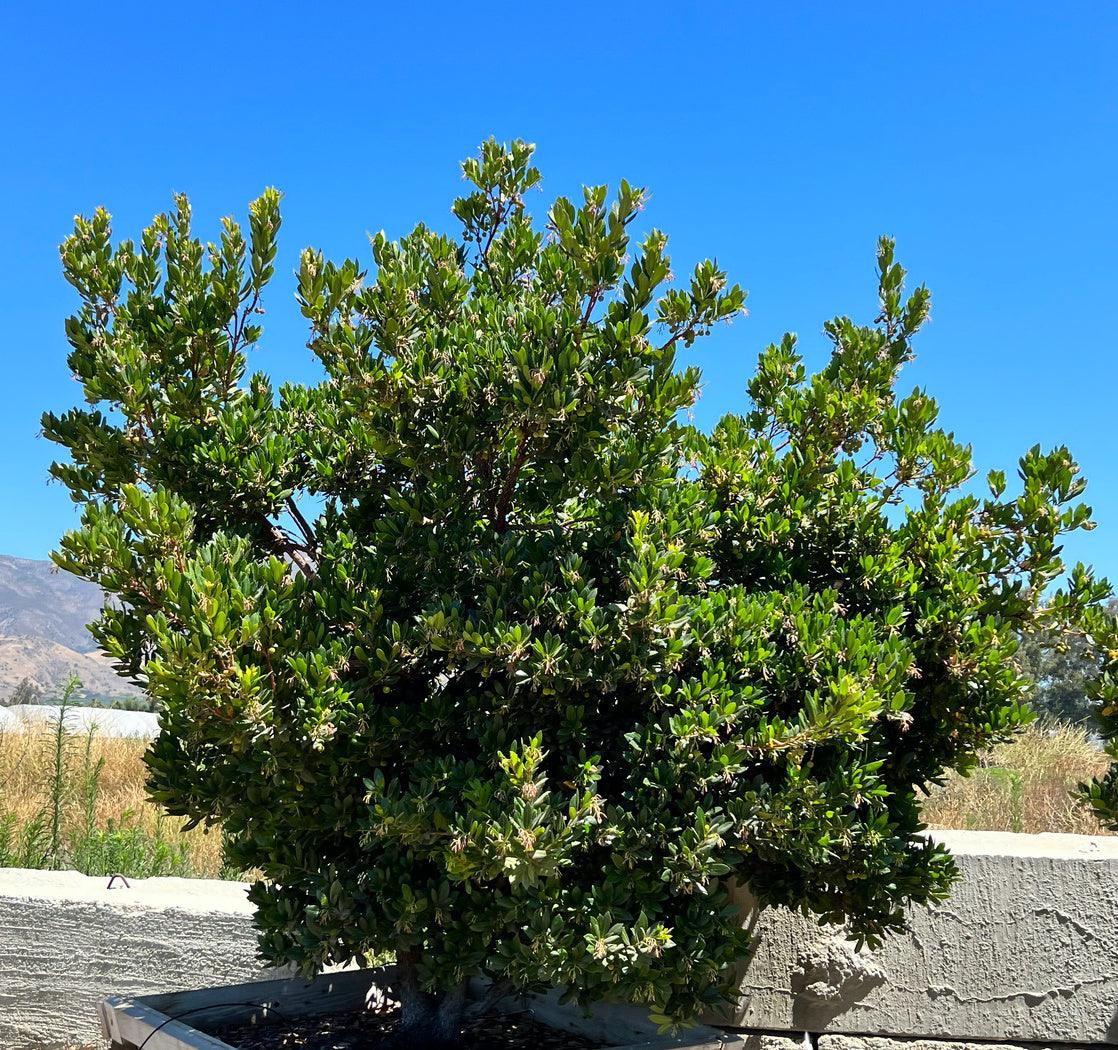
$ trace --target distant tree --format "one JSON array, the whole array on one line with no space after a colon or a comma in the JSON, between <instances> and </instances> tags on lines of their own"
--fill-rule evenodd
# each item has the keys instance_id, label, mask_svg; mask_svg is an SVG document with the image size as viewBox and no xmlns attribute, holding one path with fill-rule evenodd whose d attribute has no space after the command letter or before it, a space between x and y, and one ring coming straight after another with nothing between
<instances>
[{"instance_id":1,"label":"distant tree","mask_svg":"<svg viewBox=\"0 0 1118 1050\"><path fill-rule=\"evenodd\" d=\"M1035 684L1030 699L1031 706L1043 718L1093 727L1097 706L1092 697L1092 690L1099 674L1099 662L1097 650L1080 631L1045 630L1022 638L1016 659L1024 672ZM1107 607L1110 615L1118 615L1118 601L1112 599Z\"/></svg>"},{"instance_id":2,"label":"distant tree","mask_svg":"<svg viewBox=\"0 0 1118 1050\"><path fill-rule=\"evenodd\" d=\"M0 701L0 706L9 706L35 704L42 702L43 691L33 682L25 676L17 685L8 697Z\"/></svg>"},{"instance_id":3,"label":"distant tree","mask_svg":"<svg viewBox=\"0 0 1118 1050\"><path fill-rule=\"evenodd\" d=\"M151 699L145 696L125 696L121 697L111 697L104 700L100 705L116 710L152 713L158 710L158 705Z\"/></svg>"}]
</instances>

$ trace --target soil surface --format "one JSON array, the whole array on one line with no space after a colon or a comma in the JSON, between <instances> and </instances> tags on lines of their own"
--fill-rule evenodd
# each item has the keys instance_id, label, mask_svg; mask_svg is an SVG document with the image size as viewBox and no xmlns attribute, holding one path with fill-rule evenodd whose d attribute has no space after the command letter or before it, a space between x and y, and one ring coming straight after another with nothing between
<instances>
[{"instance_id":1,"label":"soil surface","mask_svg":"<svg viewBox=\"0 0 1118 1050\"><path fill-rule=\"evenodd\" d=\"M206 1027L208 1033L241 1050L375 1050L379 1047L400 1048L401 1043L392 1037L398 1023L398 1010L394 1004L390 1007L295 1019L289 1021L279 1020L262 1025L247 1024ZM595 1050L603 1044L544 1025L526 1013L490 1014L468 1023L455 1050Z\"/></svg>"}]
</instances>

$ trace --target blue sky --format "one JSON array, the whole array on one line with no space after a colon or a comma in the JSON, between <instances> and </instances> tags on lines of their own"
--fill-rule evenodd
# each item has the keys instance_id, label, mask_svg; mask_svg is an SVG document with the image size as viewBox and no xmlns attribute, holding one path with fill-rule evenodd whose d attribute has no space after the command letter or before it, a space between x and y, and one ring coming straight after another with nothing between
<instances>
[{"instance_id":1,"label":"blue sky","mask_svg":"<svg viewBox=\"0 0 1118 1050\"><path fill-rule=\"evenodd\" d=\"M652 188L648 220L669 231L677 272L711 254L749 291L749 314L692 352L706 376L700 423L739 406L758 350L786 330L798 331L811 365L823 361L822 321L836 313L873 316L875 238L884 231L897 237L899 259L933 291L933 320L903 381L939 398L945 423L974 445L978 467L1012 466L1029 445L1068 443L1083 464L1100 528L1070 544L1070 553L1118 577L1118 403L1118 3L728 4L547 4L274 5L9 5L0 37L0 332L0 436L5 504L0 514L0 552L43 558L75 515L63 490L45 481L54 448L38 435L38 414L74 403L80 391L67 375L62 324L75 302L59 271L56 248L76 213L108 206L118 234L132 236L179 190L189 193L204 234L271 183L285 192L285 222L262 346L251 364L284 379L314 376L289 277L304 244L368 259L367 231L404 232L418 220L451 229L450 202L461 189L456 163L489 134L535 140L545 185L537 206L584 183L628 180Z\"/></svg>"}]
</instances>

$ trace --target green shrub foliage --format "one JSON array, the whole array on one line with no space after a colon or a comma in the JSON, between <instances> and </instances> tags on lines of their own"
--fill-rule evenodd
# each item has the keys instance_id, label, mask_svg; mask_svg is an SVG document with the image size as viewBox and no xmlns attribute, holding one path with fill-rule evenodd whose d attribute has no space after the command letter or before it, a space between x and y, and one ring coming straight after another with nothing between
<instances>
[{"instance_id":1,"label":"green shrub foliage","mask_svg":"<svg viewBox=\"0 0 1118 1050\"><path fill-rule=\"evenodd\" d=\"M1110 830L1118 832L1118 617L1112 604L1107 608L1095 605L1087 609L1082 618L1081 636L1085 639L1093 656L1098 674L1089 684L1088 688L1098 726L1107 742L1106 750L1114 761L1106 775L1079 786L1079 797L1093 808L1100 821Z\"/></svg>"},{"instance_id":2,"label":"green shrub foliage","mask_svg":"<svg viewBox=\"0 0 1118 1050\"><path fill-rule=\"evenodd\" d=\"M824 326L833 350L823 371L809 377L791 334L762 352L743 407L705 435L685 422L701 376L679 360L710 328L743 312L744 293L711 261L674 280L661 231L634 238L646 193L626 183L554 201L545 222L533 222L524 199L540 180L529 144L488 142L463 167L470 191L452 206L462 230L448 237L421 225L398 241L372 237L372 267L303 252L296 291L324 377L317 385L283 385L246 370L280 230L279 194L271 189L250 205L248 236L228 218L215 245L195 238L185 197L133 241L114 243L106 211L79 220L61 255L82 307L67 323L71 364L91 407L45 417L44 428L72 457L52 470L85 508L81 528L65 536L55 561L117 597L94 628L98 640L162 707L162 731L149 757L153 795L173 813L224 826L233 864L264 873L253 891L264 956L313 969L390 949L427 1000L480 973L504 987L564 986L582 1001L614 998L646 1003L665 1024L718 1001L749 945L721 884L745 879L762 901L847 920L868 943L901 926L903 905L943 898L956 871L947 852L920 837L919 791L1023 723L1027 683L1013 663L1017 632L1090 621L1109 589L1080 566L1064 576L1059 536L1090 525L1076 466L1066 448L1026 453L1011 495L1000 472L976 495L969 447L937 426L937 405L925 392L894 389L930 305L926 288L907 291L889 239L877 248L880 313L870 326L840 316Z\"/></svg>"}]
</instances>

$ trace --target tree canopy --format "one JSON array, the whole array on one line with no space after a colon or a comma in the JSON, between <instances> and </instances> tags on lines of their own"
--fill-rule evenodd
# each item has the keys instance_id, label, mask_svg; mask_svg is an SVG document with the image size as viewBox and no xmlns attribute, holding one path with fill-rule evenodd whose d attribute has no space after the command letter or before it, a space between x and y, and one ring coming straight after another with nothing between
<instances>
[{"instance_id":1,"label":"tree canopy","mask_svg":"<svg viewBox=\"0 0 1118 1050\"><path fill-rule=\"evenodd\" d=\"M1042 608L1038 599L1064 576L1059 536L1091 525L1077 468L1066 448L1025 453L1012 491L999 471L975 495L970 449L937 425L937 404L925 391L896 389L931 300L923 286L909 292L890 239L877 246L878 316L869 325L841 316L823 326L833 351L824 369L809 377L792 334L763 350L742 407L705 435L685 420L701 378L680 356L716 325L743 313L744 293L710 260L677 282L659 229L635 237L647 194L627 182L556 200L538 223L526 202L540 181L530 144L488 141L462 168L471 188L452 207L460 229L448 236L420 225L400 240L372 237L372 266L304 250L296 290L323 380L282 386L247 367L280 231L280 194L270 189L250 205L247 236L231 218L211 245L195 236L185 196L133 241L114 242L107 212L80 219L61 250L66 275L82 299L66 330L88 406L44 418L45 432L71 454L51 469L84 508L81 528L65 535L55 561L117 597L93 629L124 675L145 686L164 714L149 760L153 795L173 813L223 825L234 863L263 872L252 892L265 957L310 969L394 951L410 1015L447 1034L457 1021L467 977L487 975L498 989L562 986L583 1001L614 997L647 1004L663 1022L686 1019L723 997L750 940L728 907L722 879L746 880L760 899L844 921L871 943L902 924L905 904L941 899L955 874L948 851L922 837L918 792L1022 724L1027 681L1014 662L1017 635L1060 624L1102 632L1108 586L1078 565ZM1095 786L1101 809L1114 787Z\"/></svg>"}]
</instances>

